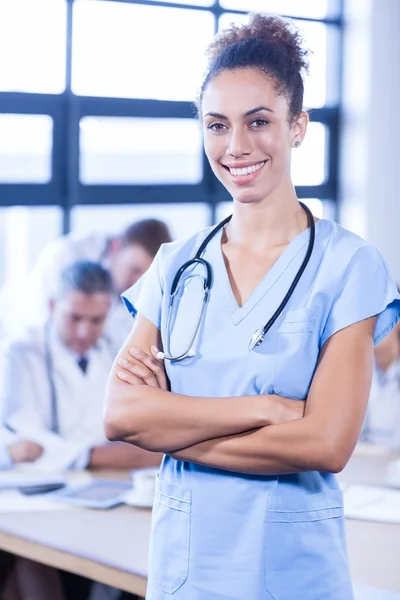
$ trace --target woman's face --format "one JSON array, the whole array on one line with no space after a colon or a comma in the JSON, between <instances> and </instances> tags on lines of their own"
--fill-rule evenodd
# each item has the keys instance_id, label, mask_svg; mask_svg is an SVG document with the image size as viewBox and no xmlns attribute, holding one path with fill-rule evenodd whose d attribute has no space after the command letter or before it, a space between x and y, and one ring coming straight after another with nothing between
<instances>
[{"instance_id":1,"label":"woman's face","mask_svg":"<svg viewBox=\"0 0 400 600\"><path fill-rule=\"evenodd\" d=\"M291 149L297 139L300 143L304 136L308 120L307 113L302 113L290 124L287 98L277 93L271 79L258 69L238 69L233 71L223 71L210 82L203 95L202 112L205 151L209 160L212 170L236 201L243 203L259 202L268 197L284 183L290 183L290 171Z\"/></svg>"}]
</instances>

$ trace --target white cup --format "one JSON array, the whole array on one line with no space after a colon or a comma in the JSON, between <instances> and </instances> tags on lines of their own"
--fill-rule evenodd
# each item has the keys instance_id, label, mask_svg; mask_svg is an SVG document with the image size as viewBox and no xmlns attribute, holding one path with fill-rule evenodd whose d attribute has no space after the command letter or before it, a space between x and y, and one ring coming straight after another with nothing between
<instances>
[{"instance_id":1,"label":"white cup","mask_svg":"<svg viewBox=\"0 0 400 600\"><path fill-rule=\"evenodd\" d=\"M137 498L138 502L144 505L152 505L154 498L156 477L159 469L149 468L147 469L139 469L132 472L132 480L135 496Z\"/></svg>"}]
</instances>

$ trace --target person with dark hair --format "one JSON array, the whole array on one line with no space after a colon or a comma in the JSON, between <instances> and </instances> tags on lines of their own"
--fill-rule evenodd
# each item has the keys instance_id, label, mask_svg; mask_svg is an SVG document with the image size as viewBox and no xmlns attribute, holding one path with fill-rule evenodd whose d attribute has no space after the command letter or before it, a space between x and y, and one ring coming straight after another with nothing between
<instances>
[{"instance_id":1,"label":"person with dark hair","mask_svg":"<svg viewBox=\"0 0 400 600\"><path fill-rule=\"evenodd\" d=\"M128 444L108 442L104 435L102 420L104 392L108 373L114 359L108 342L103 335L104 324L112 301L113 284L109 271L99 264L88 261L80 261L68 266L61 272L49 303L49 319L45 325L30 328L17 338L4 342L0 371L1 390L0 394L1 440L1 466L10 468L22 460L36 462L39 467L63 470L69 468L131 468L159 465L160 458L156 455ZM88 598L92 584L89 580L62 571L59 575L51 568L4 554L0 556L0 566L5 572L0 587L8 582L8 576L13 573L12 583L24 598L26 593L33 598L55 600L61 597L82 600Z\"/></svg>"},{"instance_id":2,"label":"person with dark hair","mask_svg":"<svg viewBox=\"0 0 400 600\"><path fill-rule=\"evenodd\" d=\"M121 302L120 295L140 278L149 267L160 246L164 243L171 241L171 236L166 223L156 219L144 219L130 225L118 235L114 236L99 232L83 235L70 234L61 237L44 248L28 278L27 285L30 291L29 311L26 310L26 304L18 302L17 298L3 299L2 304L3 321L1 327L5 332L2 336L13 334L20 324L25 325L43 324L48 317L49 300L55 291L59 274L65 267L78 260L88 260L101 263L109 271L112 282L112 302L105 326L105 333L109 339L115 355L130 331L131 321Z\"/></svg>"},{"instance_id":3,"label":"person with dark hair","mask_svg":"<svg viewBox=\"0 0 400 600\"><path fill-rule=\"evenodd\" d=\"M368 400L373 360L373 347L397 324L400 314L398 291L378 250L329 219L315 219L306 204L299 203L291 178L291 155L305 139L309 117L303 109L303 74L307 66L307 55L292 23L275 16L253 15L248 25L223 31L209 47L210 62L198 100L198 112L203 128L205 151L213 171L233 197L232 215L218 225L162 247L142 281L124 294L135 316L135 325L111 371L106 399L105 428L109 440L124 440L144 449L165 453L156 483L147 600L162 600L255 600L351 600L353 593L346 554L342 494L335 475L347 463L357 442Z\"/></svg>"},{"instance_id":4,"label":"person with dark hair","mask_svg":"<svg viewBox=\"0 0 400 600\"><path fill-rule=\"evenodd\" d=\"M110 468L129 468L159 464L159 459L153 454L126 444L109 444L105 437L102 423L103 399L108 372L114 359L109 344L103 333L104 324L111 304L112 284L110 273L102 265L88 261L78 261L64 269L60 274L53 297L49 301L50 318L44 326L29 329L22 335L5 343L0 369L0 379L2 383L0 394L1 424L20 439L29 440L40 449L36 459L44 464L50 459L53 469L97 467ZM9 466L12 466L12 455L9 451Z\"/></svg>"}]
</instances>

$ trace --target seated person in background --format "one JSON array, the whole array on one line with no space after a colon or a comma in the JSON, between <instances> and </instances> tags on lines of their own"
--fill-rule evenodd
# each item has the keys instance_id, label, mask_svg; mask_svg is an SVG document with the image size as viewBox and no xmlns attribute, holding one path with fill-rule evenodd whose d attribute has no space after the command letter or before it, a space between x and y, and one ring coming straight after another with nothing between
<instances>
[{"instance_id":1,"label":"seated person in background","mask_svg":"<svg viewBox=\"0 0 400 600\"><path fill-rule=\"evenodd\" d=\"M102 232L80 235L72 233L61 237L44 248L27 280L26 287L29 291L29 313L26 309L26 302L21 303L12 293L1 292L0 299L2 307L1 313L6 316L1 324L0 330L3 336L13 334L21 322L30 325L41 324L47 320L49 313L49 300L54 296L60 274L68 265L80 260L87 260L99 263L109 271L112 283L112 302L105 326L105 333L109 338L114 356L116 355L130 331L132 324L131 318L122 304L120 295L137 281L150 265L161 244L172 240L168 228L164 222L154 219L146 219L130 225L119 236L111 236Z\"/></svg>"},{"instance_id":2,"label":"seated person in background","mask_svg":"<svg viewBox=\"0 0 400 600\"><path fill-rule=\"evenodd\" d=\"M0 470L9 468L18 463L33 462L40 458L43 452L43 447L33 441L19 439L16 435L5 428L0 428Z\"/></svg>"},{"instance_id":3,"label":"seated person in background","mask_svg":"<svg viewBox=\"0 0 400 600\"><path fill-rule=\"evenodd\" d=\"M66 268L59 279L58 289L50 301L50 318L45 325L28 329L24 335L5 344L0 371L0 407L3 425L14 431L19 438L33 440L43 447L44 453L39 460L59 469L92 467L107 468L132 468L158 465L161 456L124 443L108 443L103 432L103 401L107 379L113 360L113 356L108 341L102 336L104 324L111 303L112 285L109 273L101 265L83 260Z\"/></svg>"},{"instance_id":4,"label":"seated person in background","mask_svg":"<svg viewBox=\"0 0 400 600\"><path fill-rule=\"evenodd\" d=\"M400 450L400 322L374 349L375 364L367 412L361 436L361 441L387 447L394 450Z\"/></svg>"}]
</instances>

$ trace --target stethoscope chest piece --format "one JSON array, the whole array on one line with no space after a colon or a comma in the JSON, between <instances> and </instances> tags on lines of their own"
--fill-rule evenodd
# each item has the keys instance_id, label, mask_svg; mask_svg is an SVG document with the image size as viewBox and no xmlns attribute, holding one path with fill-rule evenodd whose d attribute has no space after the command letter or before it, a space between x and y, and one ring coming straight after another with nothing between
<instances>
[{"instance_id":1,"label":"stethoscope chest piece","mask_svg":"<svg viewBox=\"0 0 400 600\"><path fill-rule=\"evenodd\" d=\"M248 347L249 351L251 351L258 346L261 345L264 340L265 336L263 327L261 328L256 330L252 336Z\"/></svg>"}]
</instances>

